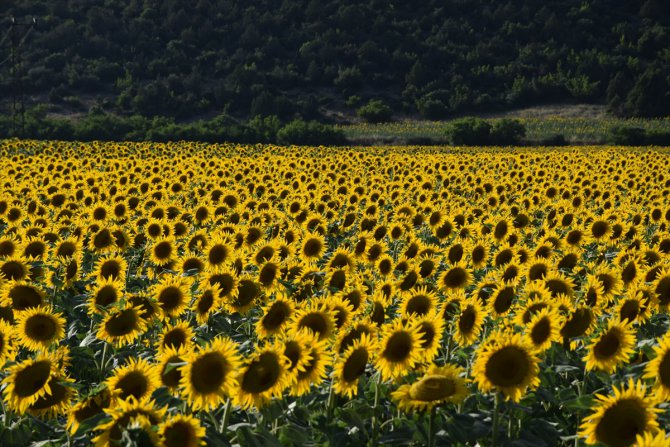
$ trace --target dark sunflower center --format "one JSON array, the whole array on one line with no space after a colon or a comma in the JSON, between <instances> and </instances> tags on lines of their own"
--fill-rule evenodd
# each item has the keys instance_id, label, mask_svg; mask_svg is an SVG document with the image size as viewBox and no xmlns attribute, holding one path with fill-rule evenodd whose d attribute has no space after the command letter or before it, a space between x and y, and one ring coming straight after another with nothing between
<instances>
[{"instance_id":1,"label":"dark sunflower center","mask_svg":"<svg viewBox=\"0 0 670 447\"><path fill-rule=\"evenodd\" d=\"M456 267L458 268L453 268L447 272L443 280L444 285L449 288L459 288L465 286L467 279L467 272L462 268Z\"/></svg>"},{"instance_id":2,"label":"dark sunflower center","mask_svg":"<svg viewBox=\"0 0 670 447\"><path fill-rule=\"evenodd\" d=\"M114 286L107 285L101 288L96 295L95 300L95 304L101 306L107 306L117 301L117 292Z\"/></svg>"},{"instance_id":3,"label":"dark sunflower center","mask_svg":"<svg viewBox=\"0 0 670 447\"><path fill-rule=\"evenodd\" d=\"M627 320L631 322L635 320L639 314L640 308L638 300L626 300L620 309L620 318L623 322L623 320Z\"/></svg>"},{"instance_id":4,"label":"dark sunflower center","mask_svg":"<svg viewBox=\"0 0 670 447\"><path fill-rule=\"evenodd\" d=\"M313 312L307 314L300 319L298 326L301 328L307 328L311 330L321 338L328 336L328 323L325 316L319 312Z\"/></svg>"},{"instance_id":5,"label":"dark sunflower center","mask_svg":"<svg viewBox=\"0 0 670 447\"><path fill-rule=\"evenodd\" d=\"M259 289L255 282L250 280L241 280L238 289L238 295L233 304L236 307L244 307L250 304L257 297L259 293Z\"/></svg>"},{"instance_id":6,"label":"dark sunflower center","mask_svg":"<svg viewBox=\"0 0 670 447\"><path fill-rule=\"evenodd\" d=\"M274 330L280 327L286 320L290 312L288 305L280 301L274 303L263 318L262 323L263 327L268 330Z\"/></svg>"},{"instance_id":7,"label":"dark sunflower center","mask_svg":"<svg viewBox=\"0 0 670 447\"><path fill-rule=\"evenodd\" d=\"M162 381L164 385L170 388L175 388L179 385L181 377L181 369L178 367L174 367L168 370L168 365L171 364L180 363L184 360L177 356L171 356L168 360L164 366L161 375Z\"/></svg>"},{"instance_id":8,"label":"dark sunflower center","mask_svg":"<svg viewBox=\"0 0 670 447\"><path fill-rule=\"evenodd\" d=\"M113 244L112 236L109 230L103 229L97 233L94 237L93 242L94 247L98 249L105 248Z\"/></svg>"},{"instance_id":9,"label":"dark sunflower center","mask_svg":"<svg viewBox=\"0 0 670 447\"><path fill-rule=\"evenodd\" d=\"M110 319L105 326L106 331L112 336L118 337L121 336L126 335L134 331L138 326L138 316L133 309L126 309L110 318Z\"/></svg>"},{"instance_id":10,"label":"dark sunflower center","mask_svg":"<svg viewBox=\"0 0 670 447\"><path fill-rule=\"evenodd\" d=\"M420 343L421 348L427 348L431 346L435 337L436 333L433 325L428 322L422 322L420 325L418 330L421 336Z\"/></svg>"},{"instance_id":11,"label":"dark sunflower center","mask_svg":"<svg viewBox=\"0 0 670 447\"><path fill-rule=\"evenodd\" d=\"M472 306L468 306L462 313L458 321L458 328L461 333L466 335L470 333L473 329L475 324L476 318L476 312Z\"/></svg>"},{"instance_id":12,"label":"dark sunflower center","mask_svg":"<svg viewBox=\"0 0 670 447\"><path fill-rule=\"evenodd\" d=\"M350 261L347 255L342 253L338 253L331 261L330 263L331 267L336 268L342 268L349 265Z\"/></svg>"},{"instance_id":13,"label":"dark sunflower center","mask_svg":"<svg viewBox=\"0 0 670 447\"><path fill-rule=\"evenodd\" d=\"M601 359L608 359L614 356L618 351L621 345L621 334L617 331L612 330L602 336L599 341L595 344L593 351L596 358Z\"/></svg>"},{"instance_id":14,"label":"dark sunflower center","mask_svg":"<svg viewBox=\"0 0 670 447\"><path fill-rule=\"evenodd\" d=\"M609 224L605 221L596 221L592 226L592 235L597 238L599 238L605 235L609 229Z\"/></svg>"},{"instance_id":15,"label":"dark sunflower center","mask_svg":"<svg viewBox=\"0 0 670 447\"><path fill-rule=\"evenodd\" d=\"M191 383L193 387L198 393L207 394L215 392L224 382L227 374L228 364L225 358L220 353L212 352L203 355L194 361L191 370Z\"/></svg>"},{"instance_id":16,"label":"dark sunflower center","mask_svg":"<svg viewBox=\"0 0 670 447\"><path fill-rule=\"evenodd\" d=\"M656 286L655 291L657 295L659 303L663 305L666 305L670 303L670 276L665 276L659 280Z\"/></svg>"},{"instance_id":17,"label":"dark sunflower center","mask_svg":"<svg viewBox=\"0 0 670 447\"><path fill-rule=\"evenodd\" d=\"M271 285L274 281L276 277L278 272L278 268L275 264L271 263L266 263L261 269L259 273L259 282L267 287Z\"/></svg>"},{"instance_id":18,"label":"dark sunflower center","mask_svg":"<svg viewBox=\"0 0 670 447\"><path fill-rule=\"evenodd\" d=\"M547 265L543 264L534 264L529 268L528 273L528 277L531 281L543 279L547 275L548 271Z\"/></svg>"},{"instance_id":19,"label":"dark sunflower center","mask_svg":"<svg viewBox=\"0 0 670 447\"><path fill-rule=\"evenodd\" d=\"M191 425L185 421L179 421L172 424L166 429L164 434L166 447L177 447L188 446L197 444L195 431Z\"/></svg>"},{"instance_id":20,"label":"dark sunflower center","mask_svg":"<svg viewBox=\"0 0 670 447\"><path fill-rule=\"evenodd\" d=\"M410 298L407 303L406 310L408 314L415 314L421 316L427 314L432 307L432 303L429 297L425 295L417 295Z\"/></svg>"},{"instance_id":21,"label":"dark sunflower center","mask_svg":"<svg viewBox=\"0 0 670 447\"><path fill-rule=\"evenodd\" d=\"M529 375L530 367L530 363L527 352L515 346L507 346L492 354L486 364L485 373L487 378L493 385L501 387L510 387L522 385Z\"/></svg>"},{"instance_id":22,"label":"dark sunflower center","mask_svg":"<svg viewBox=\"0 0 670 447\"><path fill-rule=\"evenodd\" d=\"M48 315L37 314L30 317L26 322L26 334L30 339L40 341L47 341L52 339L56 336L57 328L54 318Z\"/></svg>"},{"instance_id":23,"label":"dark sunflower center","mask_svg":"<svg viewBox=\"0 0 670 447\"><path fill-rule=\"evenodd\" d=\"M50 378L51 368L51 362L44 360L46 361L39 361L23 369L16 374L16 378L14 382L14 393L20 398L24 398L33 395L41 390Z\"/></svg>"},{"instance_id":24,"label":"dark sunflower center","mask_svg":"<svg viewBox=\"0 0 670 447\"><path fill-rule=\"evenodd\" d=\"M130 371L119 380L116 387L121 391L120 396L121 399L125 399L130 396L132 396L139 400L147 391L149 386L149 381L142 371Z\"/></svg>"},{"instance_id":25,"label":"dark sunflower center","mask_svg":"<svg viewBox=\"0 0 670 447\"><path fill-rule=\"evenodd\" d=\"M178 307L182 304L184 298L182 292L178 287L174 286L168 286L160 292L158 299L159 304L163 310L168 311L172 310Z\"/></svg>"},{"instance_id":26,"label":"dark sunflower center","mask_svg":"<svg viewBox=\"0 0 670 447\"><path fill-rule=\"evenodd\" d=\"M318 257L321 252L323 246L321 241L316 238L311 238L306 241L303 247L303 253L308 257Z\"/></svg>"},{"instance_id":27,"label":"dark sunflower center","mask_svg":"<svg viewBox=\"0 0 670 447\"><path fill-rule=\"evenodd\" d=\"M500 314L507 312L510 308L512 304L515 297L515 291L513 287L505 287L497 293L494 302L494 308L497 313Z\"/></svg>"},{"instance_id":28,"label":"dark sunflower center","mask_svg":"<svg viewBox=\"0 0 670 447\"><path fill-rule=\"evenodd\" d=\"M345 382L352 382L359 378L363 374L364 374L369 355L367 349L363 348L359 348L354 350L345 362L343 368L343 378Z\"/></svg>"},{"instance_id":29,"label":"dark sunflower center","mask_svg":"<svg viewBox=\"0 0 670 447\"><path fill-rule=\"evenodd\" d=\"M167 332L164 337L163 342L163 347L172 347L176 349L184 345L187 340L187 336L184 330L180 328L176 328Z\"/></svg>"},{"instance_id":30,"label":"dark sunflower center","mask_svg":"<svg viewBox=\"0 0 670 447\"><path fill-rule=\"evenodd\" d=\"M10 289L9 296L12 301L12 308L17 311L24 310L31 307L36 307L42 304L42 297L34 287L26 285L16 285Z\"/></svg>"},{"instance_id":31,"label":"dark sunflower center","mask_svg":"<svg viewBox=\"0 0 670 447\"><path fill-rule=\"evenodd\" d=\"M171 243L167 241L164 241L157 244L154 248L154 254L159 260L163 260L169 258L172 253L173 249Z\"/></svg>"},{"instance_id":32,"label":"dark sunflower center","mask_svg":"<svg viewBox=\"0 0 670 447\"><path fill-rule=\"evenodd\" d=\"M208 289L203 293L198 301L197 305L197 309L198 313L203 314L207 312L212 308L214 301L214 295L212 290Z\"/></svg>"},{"instance_id":33,"label":"dark sunflower center","mask_svg":"<svg viewBox=\"0 0 670 447\"><path fill-rule=\"evenodd\" d=\"M100 272L102 277L106 278L111 277L112 279L116 279L120 276L121 270L121 265L116 261L106 261L101 265Z\"/></svg>"},{"instance_id":34,"label":"dark sunflower center","mask_svg":"<svg viewBox=\"0 0 670 447\"><path fill-rule=\"evenodd\" d=\"M568 321L566 322L561 330L561 335L565 338L572 338L581 336L588 330L593 320L593 314L589 309L581 308L575 310Z\"/></svg>"},{"instance_id":35,"label":"dark sunflower center","mask_svg":"<svg viewBox=\"0 0 670 447\"><path fill-rule=\"evenodd\" d=\"M209 280L210 285L218 285L220 290L220 296L226 296L231 293L235 284L235 277L228 273L223 273L221 274L216 274L211 276Z\"/></svg>"},{"instance_id":36,"label":"dark sunflower center","mask_svg":"<svg viewBox=\"0 0 670 447\"><path fill-rule=\"evenodd\" d=\"M407 359L412 351L413 345L411 335L405 331L401 331L393 334L388 340L385 348L382 354L385 359L394 363L402 362Z\"/></svg>"},{"instance_id":37,"label":"dark sunflower center","mask_svg":"<svg viewBox=\"0 0 670 447\"><path fill-rule=\"evenodd\" d=\"M550 291L553 297L557 296L558 294L562 294L572 296L572 288L564 281L560 279L551 279L545 282L547 287Z\"/></svg>"},{"instance_id":38,"label":"dark sunflower center","mask_svg":"<svg viewBox=\"0 0 670 447\"><path fill-rule=\"evenodd\" d=\"M533 344L537 345L541 345L548 339L551 334L551 323L547 317L541 319L535 324L531 330L531 337Z\"/></svg>"},{"instance_id":39,"label":"dark sunflower center","mask_svg":"<svg viewBox=\"0 0 670 447\"><path fill-rule=\"evenodd\" d=\"M214 265L218 265L224 262L228 257L228 249L223 245L218 244L211 247L209 251L208 258L210 264Z\"/></svg>"},{"instance_id":40,"label":"dark sunflower center","mask_svg":"<svg viewBox=\"0 0 670 447\"><path fill-rule=\"evenodd\" d=\"M33 404L30 407L31 410L44 410L52 407L61 403L65 398L67 394L67 388L58 382L52 380L50 384L51 394L42 396Z\"/></svg>"},{"instance_id":41,"label":"dark sunflower center","mask_svg":"<svg viewBox=\"0 0 670 447\"><path fill-rule=\"evenodd\" d=\"M299 371L297 377L298 380L304 380L310 376L312 372L316 369L318 365L320 360L320 356L318 352L314 349L310 352L311 358L305 365L305 371Z\"/></svg>"},{"instance_id":42,"label":"dark sunflower center","mask_svg":"<svg viewBox=\"0 0 670 447\"><path fill-rule=\"evenodd\" d=\"M64 242L59 246L57 250L56 255L60 257L68 257L72 256L75 252L76 250L76 246L74 243L70 242Z\"/></svg>"},{"instance_id":43,"label":"dark sunflower center","mask_svg":"<svg viewBox=\"0 0 670 447\"><path fill-rule=\"evenodd\" d=\"M644 433L647 423L647 411L637 399L623 399L614 404L613 406L606 410L602 418L596 428L596 439L606 445L616 447L622 447L632 445L635 441L636 435Z\"/></svg>"},{"instance_id":44,"label":"dark sunflower center","mask_svg":"<svg viewBox=\"0 0 670 447\"><path fill-rule=\"evenodd\" d=\"M242 390L248 393L261 393L273 387L277 382L281 373L281 367L277 355L273 353L264 353L257 359L251 362L243 376L241 386Z\"/></svg>"}]
</instances>

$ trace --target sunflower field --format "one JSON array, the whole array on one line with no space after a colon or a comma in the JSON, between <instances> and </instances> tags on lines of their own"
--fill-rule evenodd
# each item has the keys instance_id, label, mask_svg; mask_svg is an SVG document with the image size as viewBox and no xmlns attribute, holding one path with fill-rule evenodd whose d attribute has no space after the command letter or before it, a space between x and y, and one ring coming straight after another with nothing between
<instances>
[{"instance_id":1,"label":"sunflower field","mask_svg":"<svg viewBox=\"0 0 670 447\"><path fill-rule=\"evenodd\" d=\"M581 147L528 149L405 147L344 148L213 145L189 143L75 143L8 140L0 142L0 375L1 387L0 446L185 446L360 445L670 446L664 428L670 425L670 185L668 148Z\"/></svg>"}]
</instances>

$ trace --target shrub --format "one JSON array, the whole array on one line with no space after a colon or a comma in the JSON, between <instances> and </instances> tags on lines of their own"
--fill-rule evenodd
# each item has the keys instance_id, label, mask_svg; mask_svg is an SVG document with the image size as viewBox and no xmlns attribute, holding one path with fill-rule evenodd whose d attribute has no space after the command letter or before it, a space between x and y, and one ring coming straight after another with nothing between
<instances>
[{"instance_id":1,"label":"shrub","mask_svg":"<svg viewBox=\"0 0 670 447\"><path fill-rule=\"evenodd\" d=\"M361 107L357 111L357 115L366 121L372 123L382 123L391 121L392 117L392 109L380 100L370 100L367 104Z\"/></svg>"},{"instance_id":2,"label":"shrub","mask_svg":"<svg viewBox=\"0 0 670 447\"><path fill-rule=\"evenodd\" d=\"M334 145L341 144L345 141L343 132L331 126L312 121L294 120L282 127L277 133L277 140L280 144L311 145Z\"/></svg>"},{"instance_id":3,"label":"shrub","mask_svg":"<svg viewBox=\"0 0 670 447\"><path fill-rule=\"evenodd\" d=\"M492 127L486 120L474 117L466 117L451 122L447 130L447 135L451 144L456 145L485 145L490 144L491 131Z\"/></svg>"},{"instance_id":4,"label":"shrub","mask_svg":"<svg viewBox=\"0 0 670 447\"><path fill-rule=\"evenodd\" d=\"M626 126L614 126L610 132L610 142L617 145L642 145L646 144L646 133L643 128Z\"/></svg>"},{"instance_id":5,"label":"shrub","mask_svg":"<svg viewBox=\"0 0 670 447\"><path fill-rule=\"evenodd\" d=\"M490 133L490 140L492 144L499 145L517 145L521 143L526 134L526 128L522 123L517 120L509 119L502 119L495 122Z\"/></svg>"}]
</instances>

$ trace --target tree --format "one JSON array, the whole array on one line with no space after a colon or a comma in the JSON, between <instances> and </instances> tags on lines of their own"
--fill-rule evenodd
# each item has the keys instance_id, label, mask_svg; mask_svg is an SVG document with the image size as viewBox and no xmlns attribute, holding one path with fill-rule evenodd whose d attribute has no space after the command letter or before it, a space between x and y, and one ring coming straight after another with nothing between
<instances>
[{"instance_id":1,"label":"tree","mask_svg":"<svg viewBox=\"0 0 670 447\"><path fill-rule=\"evenodd\" d=\"M372 123L382 123L391 121L393 113L391 108L382 101L380 100L370 100L367 104L361 107L357 111L357 115L366 121Z\"/></svg>"}]
</instances>

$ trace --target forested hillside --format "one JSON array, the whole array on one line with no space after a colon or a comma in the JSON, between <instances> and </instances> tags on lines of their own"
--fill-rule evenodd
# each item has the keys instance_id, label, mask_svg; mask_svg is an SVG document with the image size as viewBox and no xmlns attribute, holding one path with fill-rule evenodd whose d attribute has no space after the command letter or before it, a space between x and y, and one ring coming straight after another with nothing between
<instances>
[{"instance_id":1,"label":"forested hillside","mask_svg":"<svg viewBox=\"0 0 670 447\"><path fill-rule=\"evenodd\" d=\"M181 120L225 114L243 119L258 115L326 120L333 111L350 114L373 99L383 100L397 114L419 115L431 119L557 101L608 103L614 113L624 116L663 116L670 115L670 6L663 0L435 0L416 2L401 0L328 1L268 0L247 1L203 0L192 2L164 0L13 0L3 12L2 27L7 32L11 15L22 21L37 17L37 27L22 43L24 88L30 104L48 103L52 113L85 113L94 108L121 115L164 116ZM0 66L0 97L9 98L12 86L9 61ZM0 61L9 55L9 39L5 40ZM8 114L8 100L1 105Z\"/></svg>"}]
</instances>

